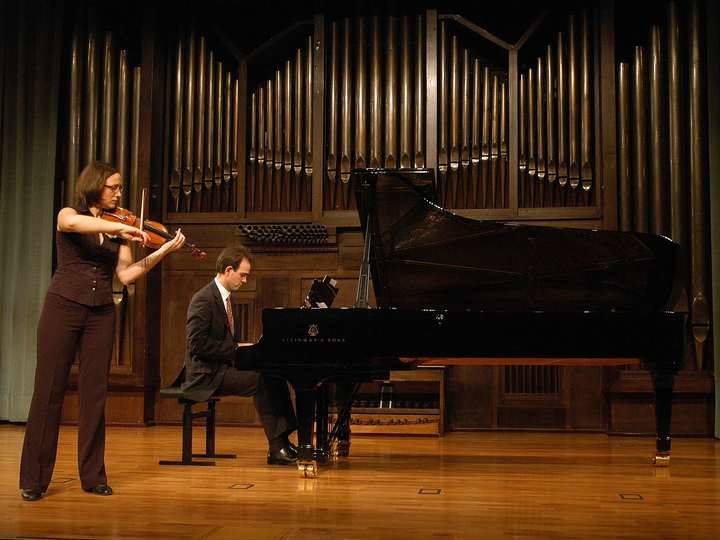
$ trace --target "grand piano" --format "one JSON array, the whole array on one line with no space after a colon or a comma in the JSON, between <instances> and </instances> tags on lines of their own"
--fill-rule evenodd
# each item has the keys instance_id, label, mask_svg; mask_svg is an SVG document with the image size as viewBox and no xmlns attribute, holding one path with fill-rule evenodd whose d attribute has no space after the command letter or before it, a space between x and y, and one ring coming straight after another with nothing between
<instances>
[{"instance_id":1,"label":"grand piano","mask_svg":"<svg viewBox=\"0 0 720 540\"><path fill-rule=\"evenodd\" d=\"M390 370L409 369L432 362L454 365L506 363L570 365L641 364L651 371L654 386L657 439L654 463L669 466L673 377L682 366L685 343L686 314L672 310L679 287L679 246L666 237L647 234L534 226L464 218L438 206L433 170L366 169L352 172L365 243L356 306L349 308L308 309L268 308L262 313L263 335L255 346L238 349L237 366L286 379L295 389L298 421L299 468L302 476L316 476L318 463L327 460L329 449L327 383L388 379ZM368 308L367 293L371 276L378 307Z\"/></svg>"}]
</instances>

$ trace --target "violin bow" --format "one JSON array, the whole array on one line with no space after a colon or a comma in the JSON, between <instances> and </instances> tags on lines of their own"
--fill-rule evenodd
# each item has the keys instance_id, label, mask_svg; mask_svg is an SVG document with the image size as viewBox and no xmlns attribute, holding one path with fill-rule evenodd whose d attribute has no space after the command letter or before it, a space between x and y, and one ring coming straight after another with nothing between
<instances>
[{"instance_id":1,"label":"violin bow","mask_svg":"<svg viewBox=\"0 0 720 540\"><path fill-rule=\"evenodd\" d=\"M144 229L144 217L145 205L147 193L147 188L143 188L142 190L141 197L141 206L139 222L139 228L142 232Z\"/></svg>"}]
</instances>

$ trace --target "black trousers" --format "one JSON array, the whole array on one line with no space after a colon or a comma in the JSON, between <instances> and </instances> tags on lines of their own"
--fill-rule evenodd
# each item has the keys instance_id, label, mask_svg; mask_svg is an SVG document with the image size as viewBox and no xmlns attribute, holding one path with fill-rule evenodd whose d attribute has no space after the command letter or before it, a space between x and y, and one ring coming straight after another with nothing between
<instances>
[{"instance_id":1,"label":"black trousers","mask_svg":"<svg viewBox=\"0 0 720 540\"><path fill-rule=\"evenodd\" d=\"M228 367L221 384L214 394L216 396L225 396L234 395L248 397L252 396L267 438L271 446L284 441L288 435L297 429L297 422L291 400L287 383L282 379L271 377L266 377L252 371L239 370L233 367Z\"/></svg>"},{"instance_id":2,"label":"black trousers","mask_svg":"<svg viewBox=\"0 0 720 540\"><path fill-rule=\"evenodd\" d=\"M20 488L45 491L49 485L55 464L62 408L69 372L77 355L79 362L79 397L78 466L82 488L87 488L107 483L104 459L105 439L105 407L114 333L115 309L113 304L91 307L82 305L50 292L46 297L37 330L37 363L33 395L24 440L20 469Z\"/></svg>"}]
</instances>

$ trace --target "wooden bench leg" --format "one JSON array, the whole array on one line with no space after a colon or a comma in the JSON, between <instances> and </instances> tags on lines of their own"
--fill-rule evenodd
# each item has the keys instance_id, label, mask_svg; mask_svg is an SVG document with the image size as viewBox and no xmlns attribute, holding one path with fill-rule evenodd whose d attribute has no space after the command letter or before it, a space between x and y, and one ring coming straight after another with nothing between
<instances>
[{"instance_id":1,"label":"wooden bench leg","mask_svg":"<svg viewBox=\"0 0 720 540\"><path fill-rule=\"evenodd\" d=\"M168 460L160 460L158 464L163 465L203 466L213 466L216 464L212 461L193 461L192 457L214 457L210 456L197 455L192 453L192 436L193 418L201 416L207 417L207 413L192 413L192 403L188 402L183 403L183 420L182 443L182 458L180 461Z\"/></svg>"},{"instance_id":2,"label":"wooden bench leg","mask_svg":"<svg viewBox=\"0 0 720 540\"><path fill-rule=\"evenodd\" d=\"M219 454L215 453L215 438L216 404L214 400L211 400L207 402L208 408L207 413L199 413L204 415L206 422L205 421L206 444L205 446L206 450L204 454L193 454L193 457L218 458L236 459L236 454Z\"/></svg>"}]
</instances>

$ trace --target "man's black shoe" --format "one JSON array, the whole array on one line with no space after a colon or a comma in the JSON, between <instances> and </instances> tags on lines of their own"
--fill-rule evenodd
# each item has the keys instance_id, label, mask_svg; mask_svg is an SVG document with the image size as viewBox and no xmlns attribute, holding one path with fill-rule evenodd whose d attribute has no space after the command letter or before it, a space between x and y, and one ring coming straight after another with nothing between
<instances>
[{"instance_id":1,"label":"man's black shoe","mask_svg":"<svg viewBox=\"0 0 720 540\"><path fill-rule=\"evenodd\" d=\"M104 496L109 496L113 494L113 491L111 487L105 484L101 484L88 488L83 488L84 491L94 494Z\"/></svg>"},{"instance_id":2,"label":"man's black shoe","mask_svg":"<svg viewBox=\"0 0 720 540\"><path fill-rule=\"evenodd\" d=\"M279 450L272 452L268 452L267 459L267 464L272 465L290 465L296 463L297 459L297 454L293 454L289 447L284 447Z\"/></svg>"},{"instance_id":3,"label":"man's black shoe","mask_svg":"<svg viewBox=\"0 0 720 540\"><path fill-rule=\"evenodd\" d=\"M22 499L29 502L35 501L41 498L42 492L38 490L28 489L22 489L21 492Z\"/></svg>"},{"instance_id":4,"label":"man's black shoe","mask_svg":"<svg viewBox=\"0 0 720 540\"><path fill-rule=\"evenodd\" d=\"M295 457L299 456L298 455L298 447L291 442L288 442L287 447L289 453Z\"/></svg>"}]
</instances>

